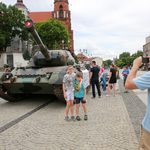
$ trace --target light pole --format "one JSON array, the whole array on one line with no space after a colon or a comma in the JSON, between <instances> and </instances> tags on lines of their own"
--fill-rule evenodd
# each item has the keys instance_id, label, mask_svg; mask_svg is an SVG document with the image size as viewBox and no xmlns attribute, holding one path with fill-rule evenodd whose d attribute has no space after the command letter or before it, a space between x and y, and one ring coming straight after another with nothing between
<instances>
[{"instance_id":1,"label":"light pole","mask_svg":"<svg viewBox=\"0 0 150 150\"><path fill-rule=\"evenodd\" d=\"M62 49L64 49L64 40L62 40Z\"/></svg>"}]
</instances>

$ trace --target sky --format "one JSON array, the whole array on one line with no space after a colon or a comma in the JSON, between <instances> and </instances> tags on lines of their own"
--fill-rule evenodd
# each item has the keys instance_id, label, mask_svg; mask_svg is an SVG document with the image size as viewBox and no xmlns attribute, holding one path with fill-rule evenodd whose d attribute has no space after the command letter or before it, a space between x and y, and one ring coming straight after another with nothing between
<instances>
[{"instance_id":1,"label":"sky","mask_svg":"<svg viewBox=\"0 0 150 150\"><path fill-rule=\"evenodd\" d=\"M116 57L121 53L125 51L126 52L134 53L138 50L143 50L143 46L145 43L145 38L150 35L150 0L69 0L71 13L72 17L72 28L74 31L75 50L77 53L81 49L87 49L90 54L101 57L105 59L112 59ZM29 11L53 11L53 0L24 0L25 5L28 7ZM15 4L16 0L0 0L7 4Z\"/></svg>"}]
</instances>

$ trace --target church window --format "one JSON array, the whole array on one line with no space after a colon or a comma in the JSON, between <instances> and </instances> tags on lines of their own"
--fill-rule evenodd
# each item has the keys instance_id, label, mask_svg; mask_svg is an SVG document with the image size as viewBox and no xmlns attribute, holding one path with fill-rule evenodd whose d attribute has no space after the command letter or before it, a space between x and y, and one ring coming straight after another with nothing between
<instances>
[{"instance_id":1,"label":"church window","mask_svg":"<svg viewBox=\"0 0 150 150\"><path fill-rule=\"evenodd\" d=\"M59 10L59 17L62 18L63 18L64 14L63 11L63 7L64 6L60 5Z\"/></svg>"}]
</instances>

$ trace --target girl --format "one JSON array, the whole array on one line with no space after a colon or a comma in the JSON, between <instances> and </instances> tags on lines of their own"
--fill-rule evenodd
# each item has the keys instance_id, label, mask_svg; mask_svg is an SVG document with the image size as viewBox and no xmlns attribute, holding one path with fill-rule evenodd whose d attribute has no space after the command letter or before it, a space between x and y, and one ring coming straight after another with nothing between
<instances>
[{"instance_id":1,"label":"girl","mask_svg":"<svg viewBox=\"0 0 150 150\"><path fill-rule=\"evenodd\" d=\"M68 66L66 75L64 76L63 83L63 91L64 97L66 101L66 107L65 114L66 112L65 120L68 121L70 120L68 115L70 110L71 116L71 120L75 121L73 120L75 120L74 115L74 110L73 106L74 98L74 85L75 75L73 66Z\"/></svg>"}]
</instances>

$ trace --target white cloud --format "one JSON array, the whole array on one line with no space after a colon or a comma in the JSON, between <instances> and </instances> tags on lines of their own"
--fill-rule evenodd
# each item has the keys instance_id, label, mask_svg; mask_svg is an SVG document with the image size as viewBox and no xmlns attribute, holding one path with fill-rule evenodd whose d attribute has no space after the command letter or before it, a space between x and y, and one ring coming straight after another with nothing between
<instances>
[{"instance_id":1,"label":"white cloud","mask_svg":"<svg viewBox=\"0 0 150 150\"><path fill-rule=\"evenodd\" d=\"M105 58L111 58L116 56L123 51L127 51L134 52L137 50L141 49L145 42L145 37L150 34L150 21L149 17L150 11L149 7L150 5L150 0L77 0L69 0L70 4L70 8L72 12L72 27L74 31L75 39L75 46L76 50L83 49L89 49L93 54L101 56ZM47 11L53 9L53 1L47 0L42 1L40 0L24 0L24 2L31 11ZM1 0L9 4L14 4L17 0Z\"/></svg>"}]
</instances>

